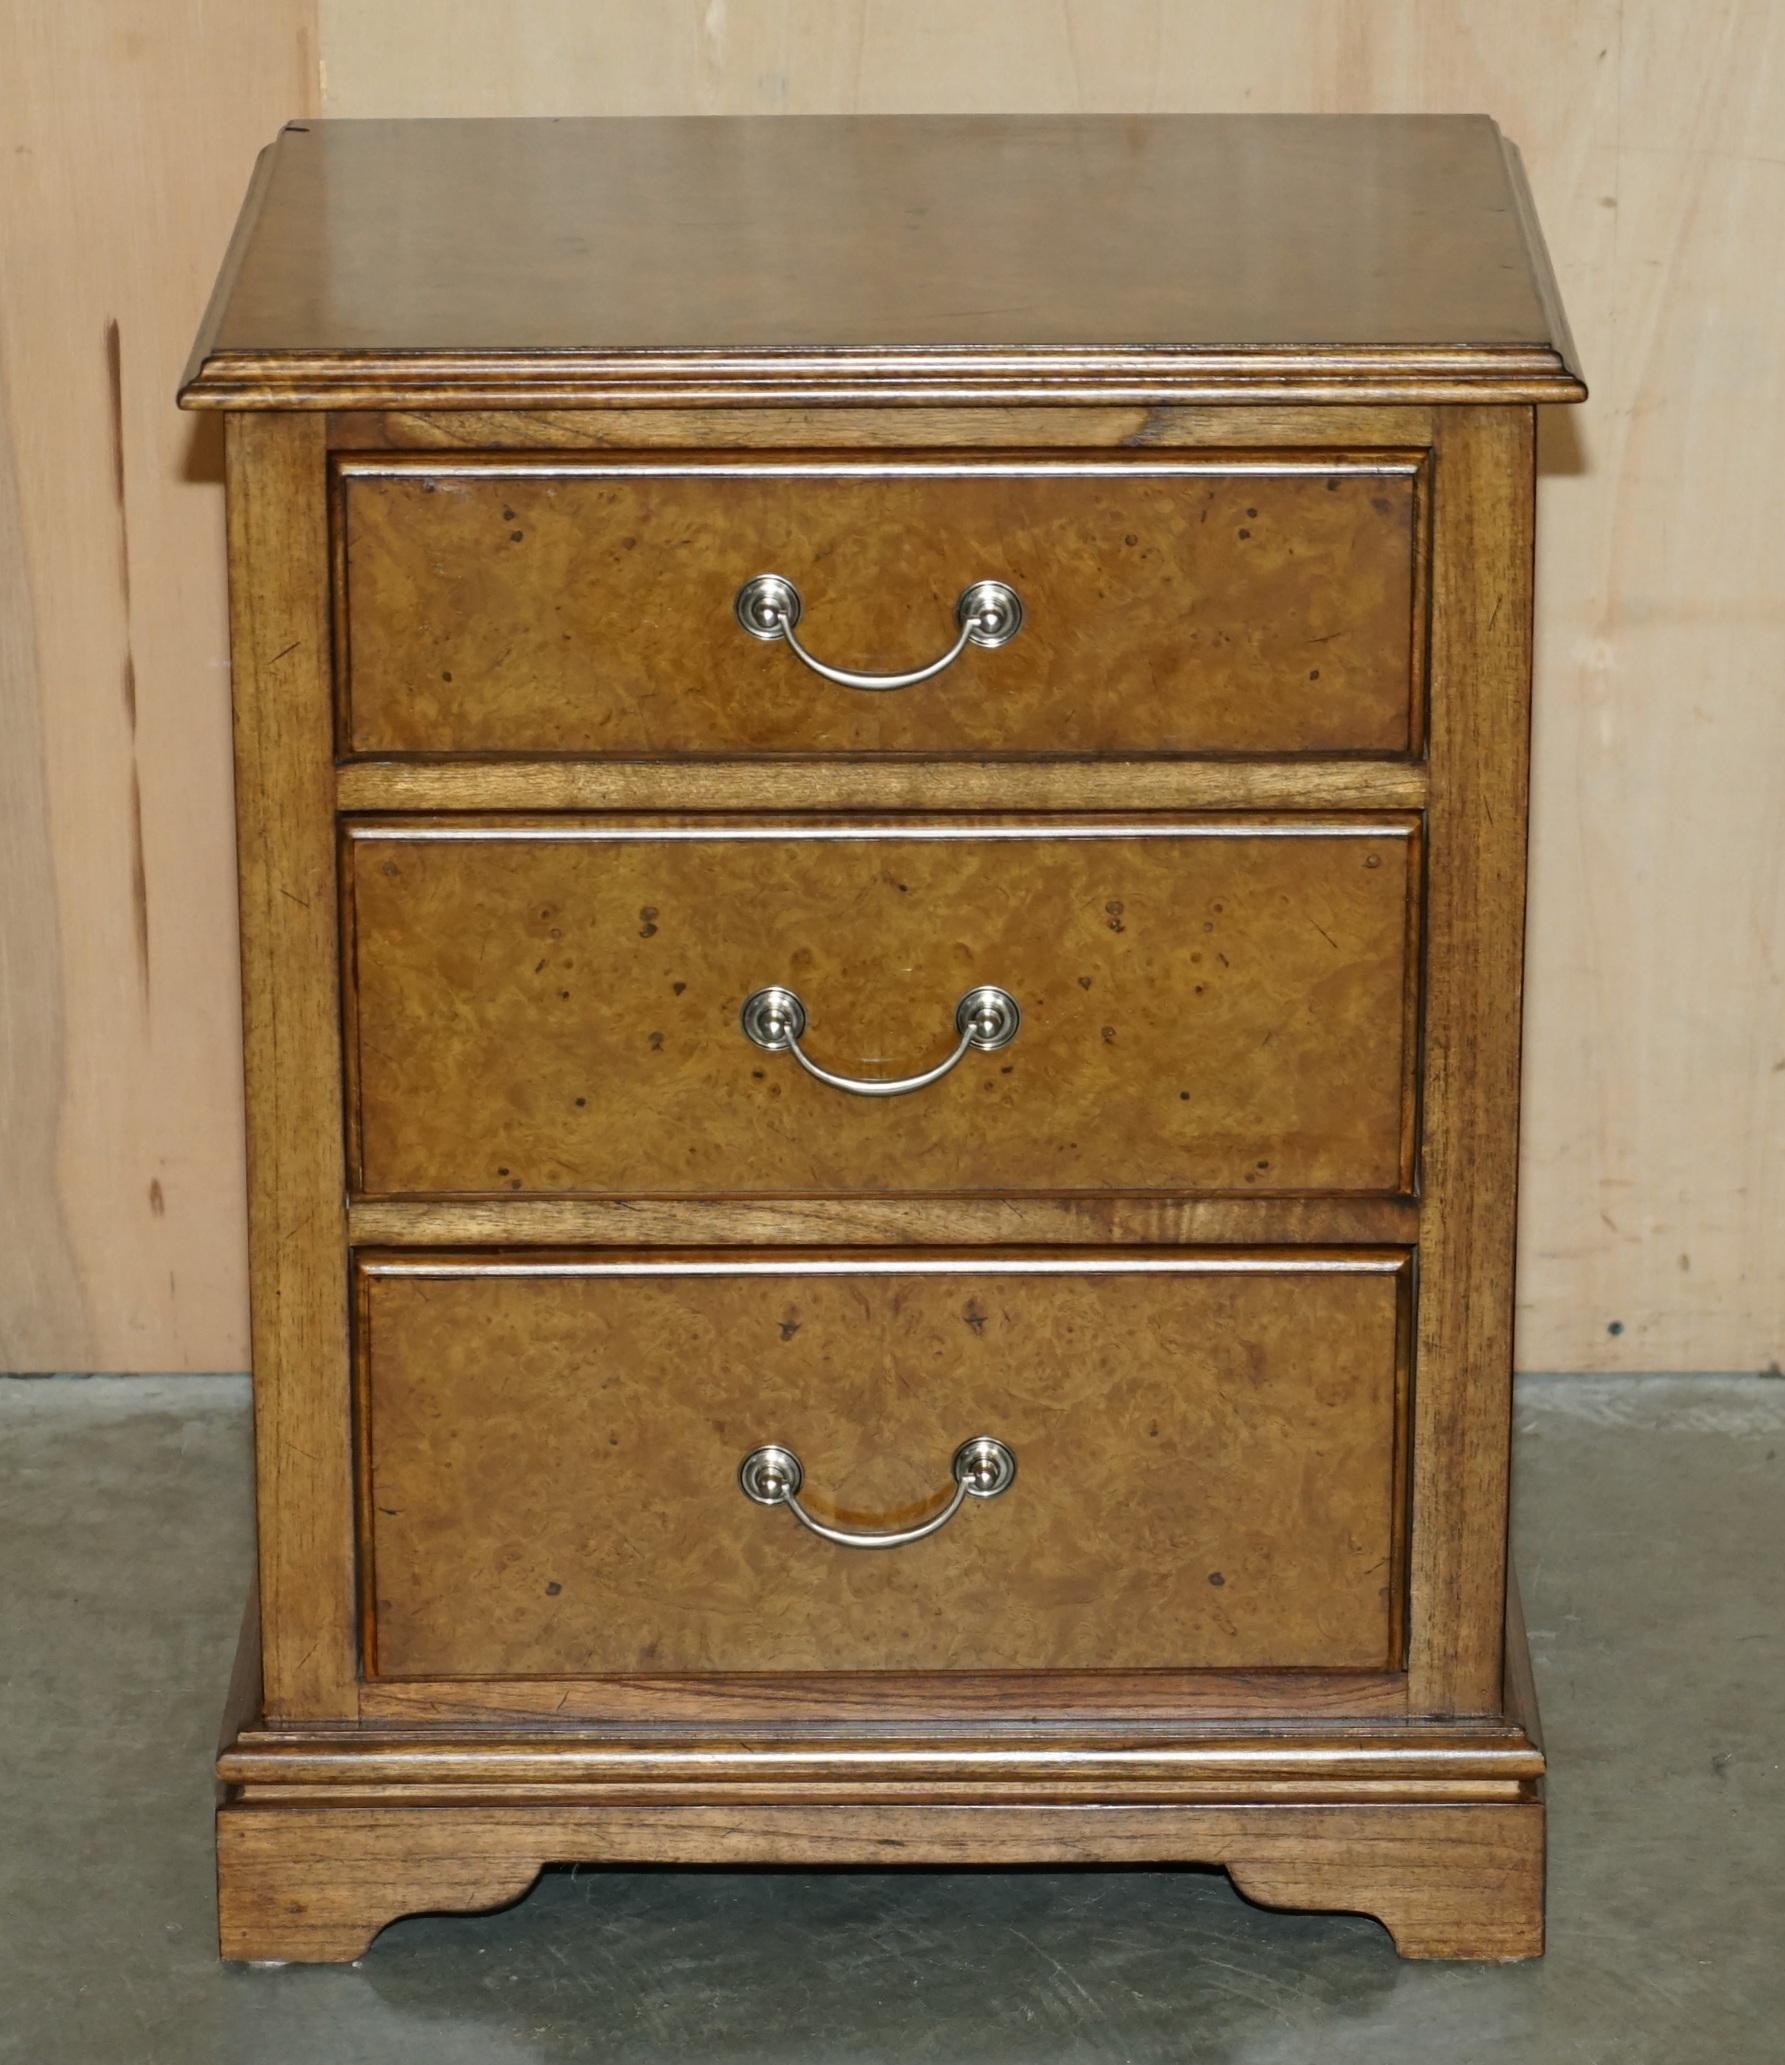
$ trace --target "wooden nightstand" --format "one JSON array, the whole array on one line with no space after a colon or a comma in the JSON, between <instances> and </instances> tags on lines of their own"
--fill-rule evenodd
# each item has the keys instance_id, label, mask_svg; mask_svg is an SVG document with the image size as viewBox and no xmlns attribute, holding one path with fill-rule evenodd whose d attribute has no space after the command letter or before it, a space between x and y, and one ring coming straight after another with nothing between
<instances>
[{"instance_id":1,"label":"wooden nightstand","mask_svg":"<svg viewBox=\"0 0 1785 2065\"><path fill-rule=\"evenodd\" d=\"M222 1947L231 1958L349 1959L398 1914L504 1903L551 1861L1214 1862L1263 1903L1377 1914L1407 1956L1521 1958L1542 1945L1543 1769L1505 1553L1536 405L1583 394L1515 155L1483 118L1045 118L352 122L292 127L262 160L181 400L226 411L251 1169L260 1588L219 1773Z\"/></svg>"}]
</instances>

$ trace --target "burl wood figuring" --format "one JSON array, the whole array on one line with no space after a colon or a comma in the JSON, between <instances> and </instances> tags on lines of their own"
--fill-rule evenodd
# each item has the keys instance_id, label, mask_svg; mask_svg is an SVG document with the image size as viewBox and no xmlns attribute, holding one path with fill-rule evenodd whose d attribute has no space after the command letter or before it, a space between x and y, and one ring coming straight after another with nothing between
<instances>
[{"instance_id":1,"label":"burl wood figuring","mask_svg":"<svg viewBox=\"0 0 1785 2065\"><path fill-rule=\"evenodd\" d=\"M344 458L338 470L344 741L355 755L503 752L657 755L764 751L957 754L1407 751L1413 740L1421 453L1354 458L967 458L859 461ZM812 644L861 668L895 671L925 662L954 635L954 605L968 578L1005 580L1025 599L1025 632L1006 648L965 652L942 693L814 698L809 678L772 644L712 632L726 623L744 559L752 572L796 566Z\"/></svg>"},{"instance_id":2,"label":"burl wood figuring","mask_svg":"<svg viewBox=\"0 0 1785 2065\"><path fill-rule=\"evenodd\" d=\"M361 1255L360 1399L370 1507L364 1565L368 1673L377 1679L572 1678L617 1673L1303 1668L1390 1670L1398 1660L1400 1522L1397 1431L1408 1258L1403 1250L1318 1253L869 1258L737 1256L723 1260ZM948 1495L953 1451L988 1431L1021 1456L1021 1489L962 1515L920 1553L849 1555L732 1492L740 1463L761 1440L785 1443L806 1464L806 1505L837 1527L909 1528Z\"/></svg>"},{"instance_id":3,"label":"burl wood figuring","mask_svg":"<svg viewBox=\"0 0 1785 2065\"><path fill-rule=\"evenodd\" d=\"M359 820L348 828L350 1140L361 1194L812 1194L1141 1190L1400 1193L1409 1187L1418 822L1309 817L1098 822L696 822ZM887 1100L841 1095L745 1039L739 1017L746 997L766 982L792 985L808 1011L807 1047L829 1068L865 1078L930 1067L954 1046L957 1001L977 984L997 982L1017 999L1023 1022L1007 1048L971 1056L925 1094Z\"/></svg>"},{"instance_id":4,"label":"burl wood figuring","mask_svg":"<svg viewBox=\"0 0 1785 2065\"><path fill-rule=\"evenodd\" d=\"M1583 393L1515 153L1478 118L1046 118L305 124L263 156L181 399L226 412L249 1123L260 1570L218 1770L221 1946L229 1958L347 1960L403 1913L501 1905L552 1862L1215 1863L1261 1904L1374 1914L1407 1957L1522 1958L1542 1948L1544 1764L1505 1549L1536 405Z\"/></svg>"}]
</instances>

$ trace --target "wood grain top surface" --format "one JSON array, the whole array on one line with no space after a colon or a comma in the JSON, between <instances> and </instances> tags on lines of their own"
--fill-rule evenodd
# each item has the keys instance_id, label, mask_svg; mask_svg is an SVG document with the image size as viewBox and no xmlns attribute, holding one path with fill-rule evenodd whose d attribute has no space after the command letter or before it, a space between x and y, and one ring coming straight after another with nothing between
<instances>
[{"instance_id":1,"label":"wood grain top surface","mask_svg":"<svg viewBox=\"0 0 1785 2065\"><path fill-rule=\"evenodd\" d=\"M395 399L570 401L660 384L679 394L887 389L1003 395L1055 389L1218 395L1237 390L1569 399L1580 387L1517 158L1486 116L1073 115L331 121L291 125L262 157L181 397L195 406L373 406Z\"/></svg>"}]
</instances>

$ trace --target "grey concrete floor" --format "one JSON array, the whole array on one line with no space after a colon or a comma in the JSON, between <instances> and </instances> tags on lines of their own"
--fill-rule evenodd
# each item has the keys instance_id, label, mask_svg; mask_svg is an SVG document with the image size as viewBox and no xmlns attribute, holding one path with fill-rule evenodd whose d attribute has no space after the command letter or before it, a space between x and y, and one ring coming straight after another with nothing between
<instances>
[{"instance_id":1,"label":"grey concrete floor","mask_svg":"<svg viewBox=\"0 0 1785 2065\"><path fill-rule=\"evenodd\" d=\"M1221 1875L1192 1871L968 1873L554 1872L520 1905L491 1917L407 1920L387 1930L359 1967L249 1970L214 1961L208 1761L240 1611L249 1541L246 1387L233 1378L0 1380L0 2058L37 2064L506 2065L522 2060L907 2061L1396 2061L1396 2065L1775 2060L1785 2056L1785 1815L1780 1714L1785 1708L1785 1382L1699 1378L1528 1381L1520 1392L1517 1539L1552 1764L1551 1950L1542 1964L1502 1968L1404 1965L1369 1920L1270 1914L1241 1902Z\"/></svg>"}]
</instances>

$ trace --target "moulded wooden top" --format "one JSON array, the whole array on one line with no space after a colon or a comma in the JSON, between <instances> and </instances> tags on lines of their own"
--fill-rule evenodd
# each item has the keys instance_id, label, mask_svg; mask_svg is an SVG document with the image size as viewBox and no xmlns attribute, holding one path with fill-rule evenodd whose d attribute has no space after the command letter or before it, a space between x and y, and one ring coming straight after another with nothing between
<instances>
[{"instance_id":1,"label":"moulded wooden top","mask_svg":"<svg viewBox=\"0 0 1785 2065\"><path fill-rule=\"evenodd\" d=\"M1518 159L1490 119L1477 116L1097 116L759 117L346 121L293 124L263 153L180 395L194 407L493 406L663 399L1561 400L1584 394Z\"/></svg>"}]
</instances>

